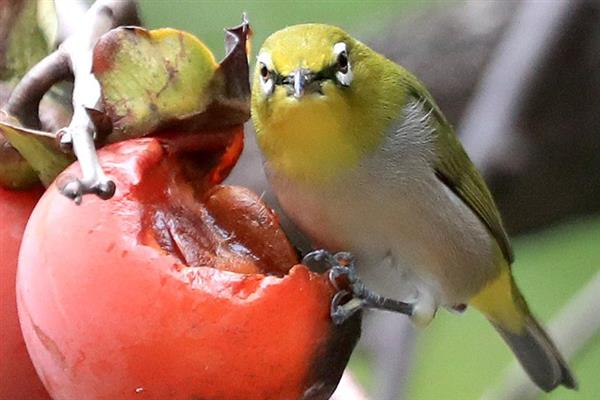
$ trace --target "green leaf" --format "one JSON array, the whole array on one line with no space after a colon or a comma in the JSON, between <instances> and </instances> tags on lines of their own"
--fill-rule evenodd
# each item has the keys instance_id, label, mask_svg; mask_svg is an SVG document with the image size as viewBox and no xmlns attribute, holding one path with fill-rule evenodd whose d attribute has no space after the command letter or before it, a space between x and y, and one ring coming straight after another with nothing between
<instances>
[{"instance_id":1,"label":"green leaf","mask_svg":"<svg viewBox=\"0 0 600 400\"><path fill-rule=\"evenodd\" d=\"M66 154L61 151L58 146L54 135L46 132L29 129L19 126L15 119L10 117L5 112L0 112L0 133L9 140L12 145L30 165L37 174L44 185L48 186L61 171L74 161L74 157ZM15 166L3 165L3 168L8 171ZM11 179L8 175L4 180ZM0 164L4 164L1 159ZM3 174L0 170L0 176Z\"/></svg>"},{"instance_id":2,"label":"green leaf","mask_svg":"<svg viewBox=\"0 0 600 400\"><path fill-rule=\"evenodd\" d=\"M113 132L107 140L114 141L151 134L161 130L173 129L186 131L240 124L249 119L249 90L246 39L250 31L248 24L227 31L228 55L221 64L217 63L212 52L192 34L172 29L147 30L135 27L123 27L112 30L101 38L94 49L93 73L101 84L104 110L112 121Z\"/></svg>"},{"instance_id":3,"label":"green leaf","mask_svg":"<svg viewBox=\"0 0 600 400\"><path fill-rule=\"evenodd\" d=\"M11 189L25 189L39 183L37 175L30 166L29 164L7 140L0 135L0 187Z\"/></svg>"},{"instance_id":4,"label":"green leaf","mask_svg":"<svg viewBox=\"0 0 600 400\"><path fill-rule=\"evenodd\" d=\"M49 53L54 44L57 30L57 18L54 8L54 2L46 0L23 0L19 1L0 1L0 82L0 107L4 104L12 90L13 85L33 66ZM38 183L37 174L13 146L2 135L5 129L0 128L0 186L11 189L23 189Z\"/></svg>"}]
</instances>

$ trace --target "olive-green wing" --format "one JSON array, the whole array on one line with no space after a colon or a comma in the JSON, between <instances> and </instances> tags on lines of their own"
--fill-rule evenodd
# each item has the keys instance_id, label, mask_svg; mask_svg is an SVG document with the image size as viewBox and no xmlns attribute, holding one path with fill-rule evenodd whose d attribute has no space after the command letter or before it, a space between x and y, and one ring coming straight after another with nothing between
<instances>
[{"instance_id":1,"label":"olive-green wing","mask_svg":"<svg viewBox=\"0 0 600 400\"><path fill-rule=\"evenodd\" d=\"M508 236L503 226L499 212L490 192L483 179L470 160L451 128L447 126L438 128L436 138L437 154L442 155L437 161L435 168L436 176L469 206L486 226L495 238L504 256L509 263L513 263L514 257Z\"/></svg>"},{"instance_id":2,"label":"olive-green wing","mask_svg":"<svg viewBox=\"0 0 600 400\"><path fill-rule=\"evenodd\" d=\"M435 131L435 142L438 158L434 166L436 176L470 208L486 226L496 240L504 256L509 263L513 263L514 257L508 236L503 226L499 212L490 192L482 177L469 158L451 127L427 91L417 80L410 82L413 86L412 95L422 102L425 108L430 112L432 125Z\"/></svg>"}]
</instances>

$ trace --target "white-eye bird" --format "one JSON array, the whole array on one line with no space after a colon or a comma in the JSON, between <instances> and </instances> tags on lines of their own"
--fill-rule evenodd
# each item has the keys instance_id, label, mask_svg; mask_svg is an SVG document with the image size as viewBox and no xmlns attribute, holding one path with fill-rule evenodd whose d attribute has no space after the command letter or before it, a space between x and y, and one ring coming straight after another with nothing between
<instances>
[{"instance_id":1,"label":"white-eye bird","mask_svg":"<svg viewBox=\"0 0 600 400\"><path fill-rule=\"evenodd\" d=\"M503 337L533 381L543 390L550 391L560 384L574 389L576 382L566 363L551 340L532 315L511 274L512 249L494 201L482 178L464 151L453 130L424 86L409 72L336 27L318 24L291 26L271 35L258 53L252 95L252 116L268 179L284 211L315 245L330 250L346 250L354 255L359 274L367 286L386 296L403 299L412 303L411 318L418 324L425 325L433 318L438 306L456 308L469 303L483 313Z\"/></svg>"}]
</instances>

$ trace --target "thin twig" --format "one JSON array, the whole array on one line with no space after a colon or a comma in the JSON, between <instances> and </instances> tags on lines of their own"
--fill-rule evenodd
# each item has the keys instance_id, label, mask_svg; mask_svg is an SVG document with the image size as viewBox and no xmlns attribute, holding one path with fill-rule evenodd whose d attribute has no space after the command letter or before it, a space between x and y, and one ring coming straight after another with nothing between
<instances>
[{"instance_id":1,"label":"thin twig","mask_svg":"<svg viewBox=\"0 0 600 400\"><path fill-rule=\"evenodd\" d=\"M75 82L72 96L73 114L70 124L57 134L63 148L72 148L79 161L83 177L69 182L62 188L62 193L80 203L83 194L93 193L102 198L109 198L114 194L115 184L106 177L98 161L94 142L96 129L88 111L101 109L101 93L100 85L91 72L94 46L101 35L118 26L139 23L135 0L97 0L76 24L70 24L71 33L55 52L45 58L28 72L14 90L7 104L6 111L19 119L24 126L38 129L40 124L38 112L40 101L44 94L56 83L72 76Z\"/></svg>"},{"instance_id":2,"label":"thin twig","mask_svg":"<svg viewBox=\"0 0 600 400\"><path fill-rule=\"evenodd\" d=\"M43 59L30 70L25 75L12 92L10 97L6 104L5 109L8 114L17 118L25 126L34 129L40 129L39 110L39 105L42 98L47 91L56 83L73 77L69 65L67 56L64 52L56 51Z\"/></svg>"},{"instance_id":3,"label":"thin twig","mask_svg":"<svg viewBox=\"0 0 600 400\"><path fill-rule=\"evenodd\" d=\"M75 80L73 95L73 101L74 113L70 124L62 130L60 138L61 146L67 147L72 145L75 154L79 161L83 177L78 180L74 180L66 184L62 189L63 194L73 199L77 203L81 202L82 194L93 193L104 199L112 197L115 190L115 184L104 174L97 157L94 140L96 131L95 126L87 110L100 110L101 90L100 85L92 73L93 49L100 36L112 29L130 20L132 15L137 16L135 1L111 0L98 0L88 11L75 30L73 34L66 39L59 49L68 55Z\"/></svg>"},{"instance_id":4,"label":"thin twig","mask_svg":"<svg viewBox=\"0 0 600 400\"><path fill-rule=\"evenodd\" d=\"M90 5L88 1L84 0L62 0L53 2L58 19L58 30L57 35L58 43L61 43L73 34L77 29L79 21L82 20Z\"/></svg>"}]
</instances>

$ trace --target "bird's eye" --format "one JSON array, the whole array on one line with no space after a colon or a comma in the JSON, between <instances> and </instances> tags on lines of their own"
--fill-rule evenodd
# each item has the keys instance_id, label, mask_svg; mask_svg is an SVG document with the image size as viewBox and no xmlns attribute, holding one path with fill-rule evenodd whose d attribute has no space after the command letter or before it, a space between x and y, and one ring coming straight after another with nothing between
<instances>
[{"instance_id":1,"label":"bird's eye","mask_svg":"<svg viewBox=\"0 0 600 400\"><path fill-rule=\"evenodd\" d=\"M348 73L349 64L348 57L346 51L343 51L337 55L337 63L338 71L344 74Z\"/></svg>"},{"instance_id":2,"label":"bird's eye","mask_svg":"<svg viewBox=\"0 0 600 400\"><path fill-rule=\"evenodd\" d=\"M352 68L348 54L347 45L343 42L339 42L334 45L333 50L336 57L335 72L335 76L337 81L341 86L348 87L351 85L353 78L353 73Z\"/></svg>"},{"instance_id":3,"label":"bird's eye","mask_svg":"<svg viewBox=\"0 0 600 400\"><path fill-rule=\"evenodd\" d=\"M262 63L261 62L259 71L261 78L264 80L262 81L267 81L269 78L270 74L268 69L266 65Z\"/></svg>"},{"instance_id":4,"label":"bird's eye","mask_svg":"<svg viewBox=\"0 0 600 400\"><path fill-rule=\"evenodd\" d=\"M260 84L263 90L264 94L268 96L271 95L274 89L274 81L272 75L272 73L264 62L259 61L258 68L258 72L260 76Z\"/></svg>"}]
</instances>

